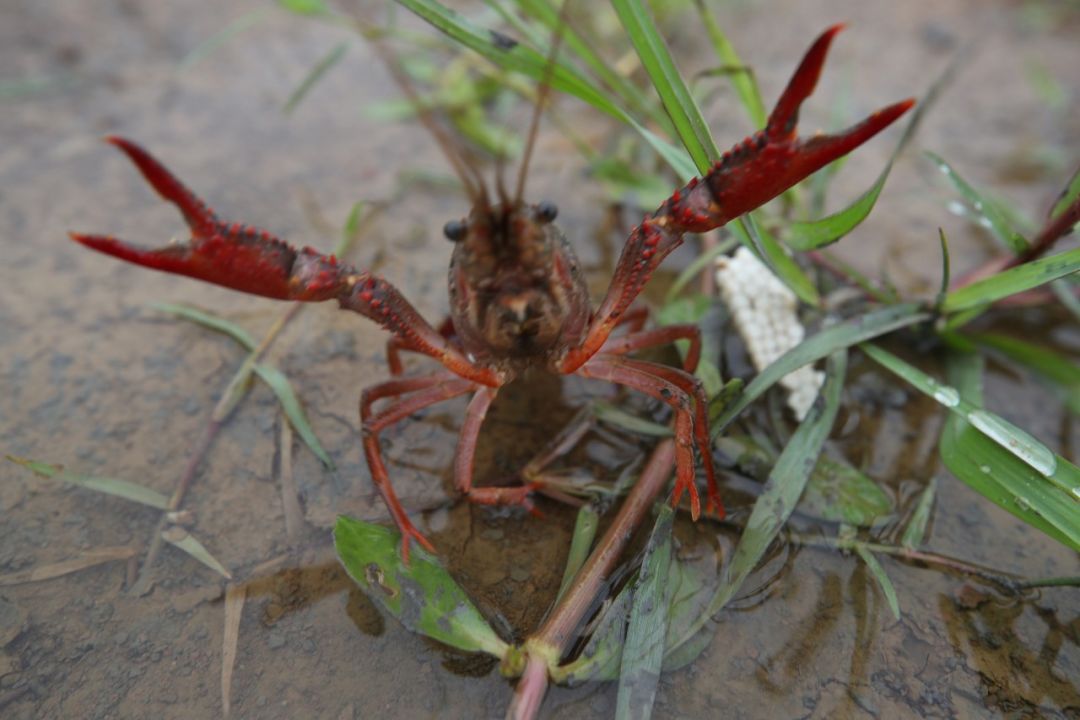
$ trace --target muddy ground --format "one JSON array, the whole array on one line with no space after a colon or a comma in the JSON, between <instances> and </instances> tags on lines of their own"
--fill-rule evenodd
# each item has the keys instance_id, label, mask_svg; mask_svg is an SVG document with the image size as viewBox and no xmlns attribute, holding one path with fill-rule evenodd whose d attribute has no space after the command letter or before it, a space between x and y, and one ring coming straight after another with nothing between
<instances>
[{"instance_id":1,"label":"muddy ground","mask_svg":"<svg viewBox=\"0 0 1080 720\"><path fill-rule=\"evenodd\" d=\"M0 5L0 450L172 491L221 391L244 357L236 342L151 309L154 302L187 302L224 314L258 337L284 312L279 304L127 266L76 247L66 231L105 232L150 245L183 233L181 222L100 135L123 134L149 147L224 215L329 251L354 201L391 199L402 172L447 170L434 145L414 124L377 122L363 115L364 102L398 97L368 50L359 43L293 115L280 112L292 89L345 33L268 8L258 24L187 69L177 66L194 48L262 3L15 0ZM186 501L191 530L238 579L254 579L242 617L232 693L233 716L247 718L500 717L511 689L487 661L453 655L385 620L336 567L326 529L337 512L383 520L357 440L358 389L385 377L384 334L370 323L323 306L306 308L267 356L289 375L337 469L329 473L299 444L291 452L304 520L288 537L279 485L281 421L273 394L257 384L215 444ZM920 150L941 152L969 178L1040 217L1080 158L1080 17L1075 4L962 0L921 2L721 2L716 11L773 99L813 35L832 22L850 20L802 127L827 126L832 99L850 83L849 120L893 100L922 93L956 51L970 53L871 217L843 246L847 258L873 275L883 271L912 295L929 295L937 283L937 226L949 231L955 268L972 268L995 251L988 239L945 210L946 191ZM959 601L960 578L886 560L904 615L896 622L862 563L835 553L780 547L728 612L715 643L692 667L662 678L656 717L1080 717L1080 602L1074 589L1046 590L1018 600L992 595L983 602ZM198 718L220 716L224 581L180 552L165 548L145 595L130 593L130 564L117 561L51 580L0 587L0 716L15 718ZM521 635L539 623L558 585L573 516L549 503L544 520L453 504L448 468L462 403L450 403L389 435L385 445L397 490L466 587ZM855 378L837 442L906 509L932 476L941 491L927 542L929 549L1031 577L1076 574L1077 557L978 498L939 467L932 442L940 417L931 405L871 371ZM38 478L7 462L0 466L0 575L42 567L103 547L144 548L158 522L154 511ZM456 193L421 187L394 201L351 256L358 265L379 267L431 319L446 313L444 221L465 212ZM482 477L510 473L573 413L588 390L581 382L538 379L498 404L480 445ZM605 200L564 138L547 128L529 179L530 196L552 198L587 264L605 265ZM990 404L1038 436L1075 454L1080 438L1051 393L998 368L990 387ZM609 717L616 697L610 684L552 691L543 712L550 718ZM858 151L836 183L836 204L864 189L892 148L880 140ZM708 109L717 138L734 142L751 130L725 95ZM1022 315L1011 320L1076 352L1077 333L1054 316ZM732 538L705 524L679 528L685 546L703 554L729 550ZM593 460L614 468L645 451L648 443L616 437ZM563 101L585 135L602 143L606 121ZM680 49L702 42L689 22L671 31ZM711 62L689 53L690 69Z\"/></svg>"}]
</instances>

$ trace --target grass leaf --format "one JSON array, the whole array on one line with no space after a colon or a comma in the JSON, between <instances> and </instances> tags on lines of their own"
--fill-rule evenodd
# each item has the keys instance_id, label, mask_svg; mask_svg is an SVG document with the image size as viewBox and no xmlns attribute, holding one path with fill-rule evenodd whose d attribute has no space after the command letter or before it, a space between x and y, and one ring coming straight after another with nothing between
<instances>
[{"instance_id":1,"label":"grass leaf","mask_svg":"<svg viewBox=\"0 0 1080 720\"><path fill-rule=\"evenodd\" d=\"M720 585L702 616L673 642L668 658L672 667L681 667L698 655L711 639L711 634L703 630L734 596L760 560L794 509L801 496L837 414L847 366L847 350L841 349L830 354L826 372L826 381L818 400L798 427L776 462L761 494L755 504L729 564L724 568Z\"/></svg>"},{"instance_id":2,"label":"grass leaf","mask_svg":"<svg viewBox=\"0 0 1080 720\"><path fill-rule=\"evenodd\" d=\"M207 328L230 336L249 351L256 347L256 342L242 327L224 318L188 305L176 304L154 303L151 308L180 318L188 320Z\"/></svg>"},{"instance_id":3,"label":"grass leaf","mask_svg":"<svg viewBox=\"0 0 1080 720\"><path fill-rule=\"evenodd\" d=\"M750 247L778 278L782 280L804 303L815 307L820 305L821 299L816 286L783 247L768 231L764 225L760 225L756 222L755 213L751 212L739 218L739 222L732 227L744 229L752 244Z\"/></svg>"},{"instance_id":4,"label":"grass leaf","mask_svg":"<svg viewBox=\"0 0 1080 720\"><path fill-rule=\"evenodd\" d=\"M895 162L914 136L924 116L935 103L942 90L949 81L957 66L955 60L932 84L916 106L888 162L872 186L844 209L815 221L797 221L789 223L786 229L785 243L794 250L803 251L817 249L835 242L853 230L869 215L882 191Z\"/></svg>"},{"instance_id":5,"label":"grass leaf","mask_svg":"<svg viewBox=\"0 0 1080 720\"><path fill-rule=\"evenodd\" d=\"M753 72L744 65L734 47L720 27L710 9L705 5L704 0L696 0L695 4L698 10L705 30L714 50L723 66L737 69L730 74L730 80L755 129L764 127L767 120L767 113Z\"/></svg>"},{"instance_id":6,"label":"grass leaf","mask_svg":"<svg viewBox=\"0 0 1080 720\"><path fill-rule=\"evenodd\" d=\"M662 502L657 520L645 550L643 561L635 582L627 630L622 654L615 716L617 720L649 720L662 667L671 596L668 578L672 557L672 531L674 511L669 504Z\"/></svg>"},{"instance_id":7,"label":"grass leaf","mask_svg":"<svg viewBox=\"0 0 1080 720\"><path fill-rule=\"evenodd\" d=\"M757 375L743 390L736 400L728 405L712 423L711 429L714 438L749 405L783 377L800 367L815 362L839 349L850 347L871 338L926 320L930 316L915 304L899 304L869 312L840 324L823 329L783 355Z\"/></svg>"},{"instance_id":8,"label":"grass leaf","mask_svg":"<svg viewBox=\"0 0 1080 720\"><path fill-rule=\"evenodd\" d=\"M1059 254L1038 259L1003 271L950 292L946 297L942 307L944 312L953 313L996 301L1080 271L1080 248L1075 248Z\"/></svg>"},{"instance_id":9,"label":"grass leaf","mask_svg":"<svg viewBox=\"0 0 1080 720\"><path fill-rule=\"evenodd\" d=\"M936 495L936 479L932 477L920 495L915 509L904 531L900 542L901 546L910 550L914 550L923 542Z\"/></svg>"},{"instance_id":10,"label":"grass leaf","mask_svg":"<svg viewBox=\"0 0 1080 720\"><path fill-rule=\"evenodd\" d=\"M482 651L502 659L510 648L495 633L464 592L434 556L414 544L411 550L409 565L403 562L399 553L401 539L398 533L386 528L339 515L334 530L334 544L339 559L349 575L376 604L395 617L408 629L467 652Z\"/></svg>"},{"instance_id":11,"label":"grass leaf","mask_svg":"<svg viewBox=\"0 0 1080 720\"><path fill-rule=\"evenodd\" d=\"M721 155L713 140L706 123L656 27L645 4L637 0L612 0L612 4L668 113L674 123L677 134L693 160L699 173L708 173L713 161Z\"/></svg>"},{"instance_id":12,"label":"grass leaf","mask_svg":"<svg viewBox=\"0 0 1080 720\"><path fill-rule=\"evenodd\" d=\"M861 543L855 543L854 548L856 552L865 563L881 589L896 620L900 620L900 609L895 589L884 569L873 554Z\"/></svg>"},{"instance_id":13,"label":"grass leaf","mask_svg":"<svg viewBox=\"0 0 1080 720\"><path fill-rule=\"evenodd\" d=\"M561 598L586 560L588 556L598 529L599 516L596 510L590 505L582 506L577 514L570 548L567 555L566 565L556 601Z\"/></svg>"},{"instance_id":14,"label":"grass leaf","mask_svg":"<svg viewBox=\"0 0 1080 720\"><path fill-rule=\"evenodd\" d=\"M76 572L108 562L129 559L137 554L136 549L130 546L99 547L86 551L74 558L31 568L0 575L0 586L8 586L51 579Z\"/></svg>"},{"instance_id":15,"label":"grass leaf","mask_svg":"<svg viewBox=\"0 0 1080 720\"><path fill-rule=\"evenodd\" d=\"M152 489L125 480L76 474L65 471L62 467L6 454L6 459L24 467L37 475L98 492L114 496L162 510L168 509L169 501L168 497Z\"/></svg>"},{"instance_id":16,"label":"grass leaf","mask_svg":"<svg viewBox=\"0 0 1080 720\"><path fill-rule=\"evenodd\" d=\"M959 387L942 384L883 349L869 344L860 347L869 357L934 399L951 411L941 443L942 458L952 472L971 487L1018 517L1075 549L1080 549L1080 468L1054 453L1032 436L976 404L981 401L982 359L974 353L950 354L950 374L960 380Z\"/></svg>"},{"instance_id":17,"label":"grass leaf","mask_svg":"<svg viewBox=\"0 0 1080 720\"><path fill-rule=\"evenodd\" d=\"M290 95L283 107L283 114L291 114L313 88L326 74L331 69L344 57L348 47L347 43L343 42L336 45L322 58L316 63L298 86Z\"/></svg>"},{"instance_id":18,"label":"grass leaf","mask_svg":"<svg viewBox=\"0 0 1080 720\"><path fill-rule=\"evenodd\" d=\"M254 368L255 373L268 385L277 397L284 413L302 440L327 468L334 469L334 463L319 442L288 379L285 374L275 367L264 363L257 363Z\"/></svg>"},{"instance_id":19,"label":"grass leaf","mask_svg":"<svg viewBox=\"0 0 1080 720\"><path fill-rule=\"evenodd\" d=\"M1019 232L1014 229L1005 214L994 201L982 194L967 182L942 158L937 154L927 151L927 155L967 201L978 218L978 223L988 229L1008 248L1015 254L1020 254L1028 248L1029 243Z\"/></svg>"},{"instance_id":20,"label":"grass leaf","mask_svg":"<svg viewBox=\"0 0 1080 720\"><path fill-rule=\"evenodd\" d=\"M190 556L227 579L232 579L232 574L206 549L204 545L186 530L178 526L174 526L162 531L162 539L186 553Z\"/></svg>"}]
</instances>

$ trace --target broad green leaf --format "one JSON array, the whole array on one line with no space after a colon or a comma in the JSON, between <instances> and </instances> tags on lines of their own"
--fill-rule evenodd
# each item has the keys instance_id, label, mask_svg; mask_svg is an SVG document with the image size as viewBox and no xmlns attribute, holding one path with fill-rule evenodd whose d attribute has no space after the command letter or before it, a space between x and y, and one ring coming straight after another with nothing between
<instances>
[{"instance_id":1,"label":"broad green leaf","mask_svg":"<svg viewBox=\"0 0 1080 720\"><path fill-rule=\"evenodd\" d=\"M645 550L641 568L635 581L628 625L622 655L616 709L616 720L647 720L650 716L663 662L665 639L668 621L668 610L672 597L668 579L672 556L672 531L674 511L669 504L662 502L657 520Z\"/></svg>"},{"instance_id":2,"label":"broad green leaf","mask_svg":"<svg viewBox=\"0 0 1080 720\"><path fill-rule=\"evenodd\" d=\"M699 173L705 174L710 170L713 160L719 158L720 152L712 139L707 125L655 25L645 4L637 0L612 0L612 4L668 113L674 123L678 135L693 160Z\"/></svg>"},{"instance_id":3,"label":"broad green leaf","mask_svg":"<svg viewBox=\"0 0 1080 720\"><path fill-rule=\"evenodd\" d=\"M895 589L884 569L873 554L860 543L855 543L854 548L856 552L865 563L881 589L896 620L900 620L900 609Z\"/></svg>"},{"instance_id":4,"label":"broad green leaf","mask_svg":"<svg viewBox=\"0 0 1080 720\"><path fill-rule=\"evenodd\" d=\"M798 368L821 359L837 350L852 346L871 338L926 320L930 316L915 304L900 304L869 312L839 324L823 329L783 355L757 375L744 389L738 399L731 403L712 423L711 430L714 438L749 405L783 377Z\"/></svg>"},{"instance_id":5,"label":"broad green leaf","mask_svg":"<svg viewBox=\"0 0 1080 720\"><path fill-rule=\"evenodd\" d=\"M958 387L942 384L877 346L866 344L860 347L869 357L934 399L951 411L941 443L942 458L951 471L971 487L1023 520L1076 549L1080 549L1080 469L1052 451L1029 434L975 404L976 400L981 402L982 359L971 353L951 355L950 373L963 382Z\"/></svg>"},{"instance_id":6,"label":"broad green leaf","mask_svg":"<svg viewBox=\"0 0 1080 720\"><path fill-rule=\"evenodd\" d=\"M890 514L893 510L892 500L870 477L844 461L822 455L818 460L797 508L797 512L831 522L840 522L859 527L870 527L878 520Z\"/></svg>"},{"instance_id":7,"label":"broad green leaf","mask_svg":"<svg viewBox=\"0 0 1080 720\"><path fill-rule=\"evenodd\" d=\"M37 475L102 493L122 498L134 502L163 510L168 509L169 498L154 490L125 480L76 474L68 472L61 467L11 455L5 455L6 459L24 467Z\"/></svg>"},{"instance_id":8,"label":"broad green leaf","mask_svg":"<svg viewBox=\"0 0 1080 720\"><path fill-rule=\"evenodd\" d=\"M283 107L283 112L287 115L293 111L314 87L326 74L332 68L344 57L348 47L347 43L343 42L336 45L322 58L316 63L298 86L290 95Z\"/></svg>"},{"instance_id":9,"label":"broad green leaf","mask_svg":"<svg viewBox=\"0 0 1080 720\"><path fill-rule=\"evenodd\" d=\"M900 544L906 549L913 550L922 544L936 495L936 479L932 477L921 494L915 509L903 533Z\"/></svg>"},{"instance_id":10,"label":"broad green leaf","mask_svg":"<svg viewBox=\"0 0 1080 720\"><path fill-rule=\"evenodd\" d=\"M841 348L830 355L826 370L826 381L819 400L810 410L806 418L795 431L770 473L764 489L755 504L729 564L724 568L721 583L705 611L681 636L672 640L667 660L671 667L681 667L698 655L711 639L711 634L705 630L717 615L735 595L786 522L801 496L837 414L847 366L847 350Z\"/></svg>"},{"instance_id":11,"label":"broad green leaf","mask_svg":"<svg viewBox=\"0 0 1080 720\"><path fill-rule=\"evenodd\" d=\"M947 177L970 205L979 218L978 222L986 227L1009 249L1015 254L1020 254L1028 248L1029 243L1020 233L1015 230L995 201L985 196L968 183L941 157L927 150L928 157L937 165L939 170Z\"/></svg>"},{"instance_id":12,"label":"broad green leaf","mask_svg":"<svg viewBox=\"0 0 1080 720\"><path fill-rule=\"evenodd\" d=\"M1080 248L1075 248L1059 254L1042 258L1014 267L950 292L946 297L942 310L947 313L953 313L980 305L994 302L1003 298L1034 288L1051 281L1080 271Z\"/></svg>"},{"instance_id":13,"label":"broad green leaf","mask_svg":"<svg viewBox=\"0 0 1080 720\"><path fill-rule=\"evenodd\" d=\"M207 567L218 573L227 579L232 579L232 574L207 550L205 546L185 529L174 525L162 532L162 539L181 550Z\"/></svg>"},{"instance_id":14,"label":"broad green leaf","mask_svg":"<svg viewBox=\"0 0 1080 720\"><path fill-rule=\"evenodd\" d=\"M395 617L408 629L467 652L482 651L501 659L506 653L509 646L498 637L464 592L435 557L414 543L411 550L409 565L403 562L399 553L401 538L397 533L386 528L345 517L340 515L334 529L334 544L339 559L349 575L376 604Z\"/></svg>"}]
</instances>

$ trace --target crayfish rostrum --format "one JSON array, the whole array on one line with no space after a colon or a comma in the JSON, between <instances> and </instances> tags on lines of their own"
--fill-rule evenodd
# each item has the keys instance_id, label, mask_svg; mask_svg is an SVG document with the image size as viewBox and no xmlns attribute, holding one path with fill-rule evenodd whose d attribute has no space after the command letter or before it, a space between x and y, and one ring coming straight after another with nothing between
<instances>
[{"instance_id":1,"label":"crayfish rostrum","mask_svg":"<svg viewBox=\"0 0 1080 720\"><path fill-rule=\"evenodd\" d=\"M591 309L577 257L555 222L556 207L549 203L530 204L501 192L498 202L491 202L483 188L466 182L474 206L465 219L448 222L444 234L455 244L449 270L450 319L438 330L421 317L399 290L380 277L307 247L298 249L263 230L224 221L148 153L129 140L113 136L106 139L126 154L163 198L176 204L191 230L191 241L148 251L108 236L71 233L72 239L86 246L136 264L275 299L310 302L331 300L380 324L393 335L387 351L393 378L363 391L360 404L364 449L372 477L402 534L402 553L407 561L410 539L432 550L431 544L412 524L395 495L379 447L379 432L429 405L471 393L454 460L455 487L475 503L529 505L533 487L473 487L474 452L482 422L499 389L531 366L614 382L651 396L673 408L677 451L673 503L688 491L694 518L700 513L692 450L696 444L707 477L707 504L722 513L711 456L704 392L693 374L701 351L697 327L685 324L645 330L645 314L631 305L662 260L682 243L685 233L714 229L767 202L823 166L853 150L891 124L914 104L911 99L885 107L843 133L799 139L796 129L799 107L814 89L831 42L843 26L837 25L824 32L808 51L762 129L724 153L708 173L677 190L630 233L603 301ZM629 357L632 352L681 339L691 342L682 367L672 367ZM423 375L402 376L399 351L427 354L443 367Z\"/></svg>"}]
</instances>

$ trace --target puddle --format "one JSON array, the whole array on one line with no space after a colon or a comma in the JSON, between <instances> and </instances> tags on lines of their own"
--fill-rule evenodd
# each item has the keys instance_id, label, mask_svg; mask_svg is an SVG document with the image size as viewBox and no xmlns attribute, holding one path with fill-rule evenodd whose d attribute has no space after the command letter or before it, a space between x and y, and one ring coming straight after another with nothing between
<instances>
[{"instance_id":1,"label":"puddle","mask_svg":"<svg viewBox=\"0 0 1080 720\"><path fill-rule=\"evenodd\" d=\"M150 246L183 232L178 218L98 136L115 131L145 143L223 215L258 223L298 242L328 249L356 199L390 197L400 169L445 172L437 150L416 127L367 120L347 98L397 96L357 46L291 118L279 112L289 93L341 35L277 13L186 72L174 68L191 48L260 3L165 5L132 1L101 8L50 0L0 8L2 80L32 79L31 89L0 98L0 238L5 256L0 287L0 450L171 491L243 352L232 340L150 310L150 302L186 302L226 314L258 338L284 310L280 305L128 267L81 250L65 239L68 229L108 232ZM290 543L279 489L281 420L273 394L257 384L215 443L184 504L192 532L238 578L249 579L232 687L233 717L502 717L512 688L485 659L448 652L381 616L335 564L327 530L339 512L379 523L387 518L361 455L357 410L358 390L385 377L385 335L371 324L328 307L308 307L287 329L267 358L289 375L337 469L329 473L297 442L291 460L304 520ZM1075 589L1047 589L1014 599L932 569L881 559L898 592L902 617L896 622L864 564L835 552L780 543L731 605L709 650L688 669L662 677L655 717L1080 716L1080 620ZM1067 170L1053 165L1006 174L1000 169L1023 150L1076 148L1080 113L1056 114L1041 103L1022 70L1030 58L1060 80L1076 104L1076 14L1053 15L1064 28L1031 25L1037 3L938 2L931 17L885 2L787 4L774 0L731 10L736 39L772 97L811 29L851 19L807 127L827 126L830 99L850 80L854 114L917 91L946 64L949 51L981 35L976 54L923 129L921 145L939 151L971 181L993 187L997 173L1014 182L999 190L1024 208L1043 208ZM219 717L225 582L181 553L165 547L146 595L131 595L132 567L120 560L47 581L0 587L0 714L4 717ZM545 499L542 518L449 502L454 438L465 402L436 406L388 435L383 447L397 491L457 578L501 632L519 638L541 622L559 586L574 513ZM897 521L874 531L894 543L929 477L939 481L928 544L934 551L1029 577L1076 574L1076 557L977 497L939 467L934 442L944 410L864 365L853 369L833 446L882 484L897 506ZM39 479L6 462L0 466L0 574L31 570L100 548L144 545L155 531L157 512ZM840 244L845 257L873 275L882 267L909 292L932 294L937 284L937 223L947 224L955 268L978 265L990 244L944 207L931 164L904 161L857 241ZM446 312L444 221L462 215L461 199L453 194L423 188L411 193L371 228L352 257L398 283L428 319ZM543 377L501 393L480 440L477 477L502 479L521 466L601 386ZM588 267L610 266L614 258L601 192L565 192L588 180L565 142L551 134L533 168L529 192L556 200ZM1075 459L1080 435L1052 393L992 363L986 397L1007 419ZM646 453L650 441L603 429L564 462L614 475ZM615 689L603 684L552 690L543 713L549 718L603 718L614 714ZM729 527L679 522L680 552L708 559L730 551L736 535ZM836 198L861 192L885 159L890 143L869 145L838 180ZM1038 333L1076 356L1077 328L1037 313L1011 315L1012 329ZM722 142L740 140L746 130L725 93L709 111ZM736 518L750 505L756 486L744 479L724 491ZM607 280L600 271L591 278L595 298Z\"/></svg>"}]
</instances>

